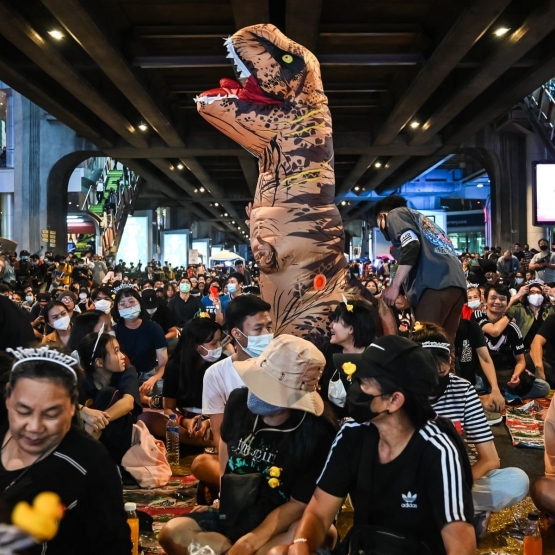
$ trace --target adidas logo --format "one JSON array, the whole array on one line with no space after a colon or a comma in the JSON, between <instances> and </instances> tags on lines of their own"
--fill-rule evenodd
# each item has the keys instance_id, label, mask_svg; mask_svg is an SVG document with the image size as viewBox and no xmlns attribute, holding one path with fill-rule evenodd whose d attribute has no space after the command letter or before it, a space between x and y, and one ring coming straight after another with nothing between
<instances>
[{"instance_id":1,"label":"adidas logo","mask_svg":"<svg viewBox=\"0 0 555 555\"><path fill-rule=\"evenodd\" d=\"M410 491L406 494L402 494L403 503L401 505L402 508L416 508L418 507L416 503L413 502L415 502L417 498L417 494L412 494Z\"/></svg>"}]
</instances>

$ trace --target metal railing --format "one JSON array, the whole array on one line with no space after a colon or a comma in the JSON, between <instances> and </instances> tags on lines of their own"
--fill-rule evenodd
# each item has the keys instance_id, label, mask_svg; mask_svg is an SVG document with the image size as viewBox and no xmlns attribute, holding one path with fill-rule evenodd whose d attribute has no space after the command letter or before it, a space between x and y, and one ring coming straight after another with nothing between
<instances>
[{"instance_id":1,"label":"metal railing","mask_svg":"<svg viewBox=\"0 0 555 555\"><path fill-rule=\"evenodd\" d=\"M533 111L537 121L543 125L547 129L550 140L554 142L555 134L555 78L546 83L532 93L528 98L528 106Z\"/></svg>"}]
</instances>

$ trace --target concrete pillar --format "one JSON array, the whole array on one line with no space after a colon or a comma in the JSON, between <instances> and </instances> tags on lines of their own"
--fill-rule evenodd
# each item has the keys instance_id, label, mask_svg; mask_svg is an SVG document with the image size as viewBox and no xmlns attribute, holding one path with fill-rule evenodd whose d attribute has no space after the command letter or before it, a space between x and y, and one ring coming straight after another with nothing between
<instances>
[{"instance_id":1,"label":"concrete pillar","mask_svg":"<svg viewBox=\"0 0 555 555\"><path fill-rule=\"evenodd\" d=\"M549 238L549 228L540 226L533 225L533 193L534 171L533 163L552 159L550 151L546 148L541 139L536 133L531 133L526 136L526 202L527 226L526 241L530 246L530 248L537 248L537 243L540 238L545 237Z\"/></svg>"},{"instance_id":2,"label":"concrete pillar","mask_svg":"<svg viewBox=\"0 0 555 555\"><path fill-rule=\"evenodd\" d=\"M9 239L15 240L13 234L13 221L14 199L14 193L4 193L0 195L1 228L0 236Z\"/></svg>"}]
</instances>

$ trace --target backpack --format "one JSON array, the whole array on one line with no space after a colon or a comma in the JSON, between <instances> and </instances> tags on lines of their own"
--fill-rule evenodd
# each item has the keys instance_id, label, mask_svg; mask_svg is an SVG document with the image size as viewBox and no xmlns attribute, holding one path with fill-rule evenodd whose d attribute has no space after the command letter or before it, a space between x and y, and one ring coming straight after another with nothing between
<instances>
[{"instance_id":1,"label":"backpack","mask_svg":"<svg viewBox=\"0 0 555 555\"><path fill-rule=\"evenodd\" d=\"M145 488L166 486L172 475L171 465L166 461L166 448L163 442L154 438L142 421L138 421L133 427L131 446L122 458L122 465L133 477L141 487Z\"/></svg>"}]
</instances>

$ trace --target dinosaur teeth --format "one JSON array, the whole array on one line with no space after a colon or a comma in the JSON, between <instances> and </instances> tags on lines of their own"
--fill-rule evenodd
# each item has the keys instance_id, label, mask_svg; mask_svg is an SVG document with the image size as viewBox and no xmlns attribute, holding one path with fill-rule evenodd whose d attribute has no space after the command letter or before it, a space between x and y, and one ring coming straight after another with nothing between
<instances>
[{"instance_id":1,"label":"dinosaur teeth","mask_svg":"<svg viewBox=\"0 0 555 555\"><path fill-rule=\"evenodd\" d=\"M217 100L221 100L233 98L238 98L237 95L231 94L226 95L222 95L218 94L217 96L207 96L199 97L201 96L196 96L193 100L197 103L199 102L205 105L207 104L209 105L216 101Z\"/></svg>"}]
</instances>

